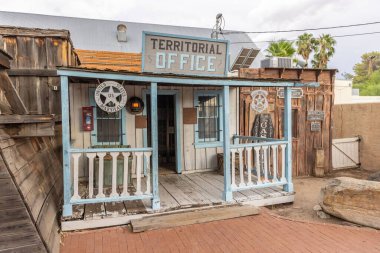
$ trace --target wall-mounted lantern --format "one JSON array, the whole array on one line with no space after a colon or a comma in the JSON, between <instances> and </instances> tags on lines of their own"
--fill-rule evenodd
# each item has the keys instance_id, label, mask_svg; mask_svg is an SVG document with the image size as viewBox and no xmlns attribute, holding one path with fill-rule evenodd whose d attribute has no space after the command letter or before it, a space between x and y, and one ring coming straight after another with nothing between
<instances>
[{"instance_id":1,"label":"wall-mounted lantern","mask_svg":"<svg viewBox=\"0 0 380 253\"><path fill-rule=\"evenodd\" d=\"M144 103L141 98L137 97L132 97L128 100L127 104L127 108L130 113L134 114L138 114L142 112L144 108Z\"/></svg>"}]
</instances>

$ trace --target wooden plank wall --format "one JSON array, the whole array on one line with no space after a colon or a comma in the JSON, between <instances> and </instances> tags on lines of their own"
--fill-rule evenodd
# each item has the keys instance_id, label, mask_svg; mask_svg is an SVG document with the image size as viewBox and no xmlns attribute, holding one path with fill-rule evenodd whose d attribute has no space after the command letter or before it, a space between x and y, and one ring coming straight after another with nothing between
<instances>
[{"instance_id":1,"label":"wooden plank wall","mask_svg":"<svg viewBox=\"0 0 380 253\"><path fill-rule=\"evenodd\" d=\"M58 66L77 66L77 58L74 53L72 44L69 38L68 32L60 31L54 34L45 32L43 36L38 33L32 33L35 29L19 28L10 29L7 27L0 27L0 48L4 49L7 53L13 57L11 64L11 70L54 70ZM37 76L40 74L25 76L27 75L11 75L12 82L19 94L25 105L31 114L61 114L60 103L60 91L53 91L53 86L60 87L60 82L59 77L53 76ZM4 97L0 93L0 98Z\"/></svg>"},{"instance_id":2,"label":"wooden plank wall","mask_svg":"<svg viewBox=\"0 0 380 253\"><path fill-rule=\"evenodd\" d=\"M59 252L60 237L59 228L59 211L61 206L62 192L62 168L59 157L60 153L59 142L51 141L54 137L25 138L11 139L7 133L7 127L0 129L0 153L5 165L13 178L15 184L21 194L21 196L29 211L31 219L43 240L51 252ZM5 192L1 191L2 193L1 198L3 198ZM10 204L18 204L15 202L10 202Z\"/></svg>"},{"instance_id":3,"label":"wooden plank wall","mask_svg":"<svg viewBox=\"0 0 380 253\"><path fill-rule=\"evenodd\" d=\"M242 69L239 74L241 78L256 79L300 79L300 82L319 82L321 87L315 88L303 88L304 96L299 99L292 99L292 108L296 110L297 138L293 138L293 175L297 176L312 175L315 162L316 147L324 149L324 161L325 173L331 170L331 156L332 122L333 86L335 75L335 70L322 70L281 69ZM251 135L251 130L255 116L255 114L250 107L251 99L250 92L256 89L263 89L269 92L268 98L269 102L268 112L272 115L272 120L275 127L275 138L282 136L282 127L283 121L282 110L284 106L283 99L277 98L277 88L243 87L240 90L240 114L239 131L241 135ZM312 123L306 119L307 111L312 110L321 110L325 112L325 120L321 122L321 132L312 132L310 128Z\"/></svg>"},{"instance_id":4,"label":"wooden plank wall","mask_svg":"<svg viewBox=\"0 0 380 253\"><path fill-rule=\"evenodd\" d=\"M181 122L182 164L183 173L189 172L215 170L217 169L217 153L222 152L222 148L194 148L194 125L183 124L181 120ZM90 132L81 131L81 106L90 106L89 99L89 88L96 88L97 84L75 83L70 85L70 96L71 136L72 146L78 148L91 148L91 143ZM135 115L131 114L127 112L126 120L127 130L127 144L133 147L143 147L143 129L135 129ZM194 91L198 89L214 89L216 88L198 87L192 87L188 86L184 87L174 86L159 86L159 90L176 90L180 91L182 108L194 107ZM230 119L230 128L231 136L238 133L238 125L239 109L237 104L238 92L238 88L231 88L230 95ZM125 84L125 88L129 97L135 96L142 97L143 90L149 90L149 86L128 84ZM79 174L80 177L86 176L86 164L79 165L82 169Z\"/></svg>"},{"instance_id":5,"label":"wooden plank wall","mask_svg":"<svg viewBox=\"0 0 380 253\"><path fill-rule=\"evenodd\" d=\"M27 208L15 185L4 161L0 154L0 192L2 193L0 196L0 252L47 252L43 243L40 238L32 219L29 215ZM2 141L1 143L2 147L4 144Z\"/></svg>"}]
</instances>

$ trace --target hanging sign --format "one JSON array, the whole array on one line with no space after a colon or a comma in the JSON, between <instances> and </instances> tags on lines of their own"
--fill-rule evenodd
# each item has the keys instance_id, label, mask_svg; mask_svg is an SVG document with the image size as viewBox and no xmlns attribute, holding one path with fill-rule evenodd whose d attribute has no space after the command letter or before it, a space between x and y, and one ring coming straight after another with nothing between
<instances>
[{"instance_id":1,"label":"hanging sign","mask_svg":"<svg viewBox=\"0 0 380 253\"><path fill-rule=\"evenodd\" d=\"M268 102L267 98L268 92L264 90L256 90L251 93L252 100L251 107L255 112L262 113L268 106Z\"/></svg>"},{"instance_id":2,"label":"hanging sign","mask_svg":"<svg viewBox=\"0 0 380 253\"><path fill-rule=\"evenodd\" d=\"M292 88L291 90L291 94L292 98L302 98L303 96L303 89L301 88ZM282 87L277 89L277 97L280 98L284 98L284 88Z\"/></svg>"},{"instance_id":3,"label":"hanging sign","mask_svg":"<svg viewBox=\"0 0 380 253\"><path fill-rule=\"evenodd\" d=\"M255 117L252 130L252 136L267 138L273 138L274 136L274 128L272 120L271 115L267 113L262 113L264 114L257 114Z\"/></svg>"},{"instance_id":4,"label":"hanging sign","mask_svg":"<svg viewBox=\"0 0 380 253\"><path fill-rule=\"evenodd\" d=\"M317 132L321 131L321 122L319 121L317 122L311 122L311 131L313 132Z\"/></svg>"},{"instance_id":5,"label":"hanging sign","mask_svg":"<svg viewBox=\"0 0 380 253\"><path fill-rule=\"evenodd\" d=\"M307 111L307 120L312 121L323 121L325 116L325 115L324 111Z\"/></svg>"},{"instance_id":6,"label":"hanging sign","mask_svg":"<svg viewBox=\"0 0 380 253\"><path fill-rule=\"evenodd\" d=\"M121 110L125 105L127 101L127 95L126 91L122 85L114 81L106 81L97 86L97 87L94 95L96 104L104 111L108 112L109 113L113 113Z\"/></svg>"},{"instance_id":7,"label":"hanging sign","mask_svg":"<svg viewBox=\"0 0 380 253\"><path fill-rule=\"evenodd\" d=\"M228 68L227 57L228 41L205 38L200 38L183 36L166 34L161 34L150 32L143 32L143 53L142 72L160 73L166 73L187 75L220 76L226 76Z\"/></svg>"}]
</instances>

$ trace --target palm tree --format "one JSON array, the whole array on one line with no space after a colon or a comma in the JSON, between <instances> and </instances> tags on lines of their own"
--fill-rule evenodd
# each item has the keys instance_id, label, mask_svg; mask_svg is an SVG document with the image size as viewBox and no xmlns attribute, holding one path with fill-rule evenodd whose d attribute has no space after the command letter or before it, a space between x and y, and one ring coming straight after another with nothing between
<instances>
[{"instance_id":1,"label":"palm tree","mask_svg":"<svg viewBox=\"0 0 380 253\"><path fill-rule=\"evenodd\" d=\"M336 41L331 35L327 34L321 34L320 37L315 40L315 44L314 48L315 52L314 58L312 62L314 68L326 68L328 62L335 52L335 50L334 46L336 45Z\"/></svg>"},{"instance_id":2,"label":"palm tree","mask_svg":"<svg viewBox=\"0 0 380 253\"><path fill-rule=\"evenodd\" d=\"M273 41L271 42L266 50L266 52L269 54L266 56L273 57L292 57L296 51L293 46L293 42L287 41L283 39L282 39L278 41Z\"/></svg>"},{"instance_id":3,"label":"palm tree","mask_svg":"<svg viewBox=\"0 0 380 253\"><path fill-rule=\"evenodd\" d=\"M315 38L313 38L313 35L309 33L304 33L298 37L298 39L296 42L297 50L297 54L299 54L304 60L306 62L305 67L307 67L309 58L311 53L315 47Z\"/></svg>"}]
</instances>

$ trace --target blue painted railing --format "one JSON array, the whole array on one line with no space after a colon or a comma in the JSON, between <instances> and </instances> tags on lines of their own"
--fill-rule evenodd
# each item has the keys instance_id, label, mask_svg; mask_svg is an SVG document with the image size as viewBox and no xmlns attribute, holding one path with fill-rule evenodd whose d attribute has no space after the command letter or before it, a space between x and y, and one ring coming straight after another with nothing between
<instances>
[{"instance_id":1,"label":"blue painted railing","mask_svg":"<svg viewBox=\"0 0 380 253\"><path fill-rule=\"evenodd\" d=\"M280 139L255 137L249 136L240 136L234 135L233 140L234 144L230 145L231 161L231 191L238 191L252 189L286 185L288 181L285 175L286 168L285 158L288 142Z\"/></svg>"},{"instance_id":2,"label":"blue painted railing","mask_svg":"<svg viewBox=\"0 0 380 253\"><path fill-rule=\"evenodd\" d=\"M70 201L70 205L96 203L125 201L149 199L153 199L151 183L151 162L152 148L105 148L83 149L75 149L69 149L69 156L71 160L71 166L73 170L73 180L64 184L69 183L72 190L72 194ZM80 190L80 183L78 174L79 169L84 169L88 171L88 177L85 184ZM109 175L105 176L105 166L108 161L111 166L112 171L111 175L112 179L110 183L103 180ZM145 178L143 174L144 160L147 171ZM132 173L136 179L136 183L132 183L131 177ZM135 164L129 162L134 159L137 160Z\"/></svg>"}]
</instances>

